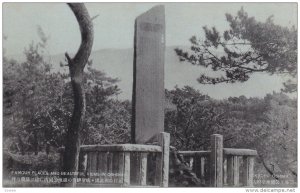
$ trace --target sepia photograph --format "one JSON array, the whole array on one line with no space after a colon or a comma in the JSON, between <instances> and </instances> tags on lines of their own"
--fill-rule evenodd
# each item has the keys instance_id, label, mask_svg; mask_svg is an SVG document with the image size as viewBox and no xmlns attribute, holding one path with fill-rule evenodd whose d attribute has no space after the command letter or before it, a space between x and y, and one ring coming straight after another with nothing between
<instances>
[{"instance_id":1,"label":"sepia photograph","mask_svg":"<svg viewBox=\"0 0 300 193\"><path fill-rule=\"evenodd\" d=\"M269 192L275 188L287 192L294 192L298 185L297 108L298 4L294 2L220 2L216 3L192 2L151 2L146 3L132 2L65 3L61 2L3 2L2 7L2 123L2 188L68 187L73 188L91 187L96 188L112 187L125 188L165 188L169 187L206 188L237 188Z\"/></svg>"}]
</instances>

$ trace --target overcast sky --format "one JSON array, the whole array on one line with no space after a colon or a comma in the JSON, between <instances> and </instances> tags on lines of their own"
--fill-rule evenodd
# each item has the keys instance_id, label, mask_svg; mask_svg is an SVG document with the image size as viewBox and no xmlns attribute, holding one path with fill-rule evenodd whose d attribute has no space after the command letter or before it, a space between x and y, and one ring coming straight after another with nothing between
<instances>
[{"instance_id":1,"label":"overcast sky","mask_svg":"<svg viewBox=\"0 0 300 193\"><path fill-rule=\"evenodd\" d=\"M80 35L78 25L73 14L66 4L62 3L3 3L3 33L9 38L3 43L8 55L21 54L26 46L33 40L38 41L36 30L39 24L46 34L50 35L49 48L49 52L52 54L64 53L65 51L76 52L80 42ZM223 30L228 27L224 17L225 13L230 13L234 14L243 6L250 16L255 16L256 20L265 21L270 15L274 15L274 19L275 23L285 26L297 25L297 3L162 3L165 5L166 19L166 45L189 45L188 39L193 35L202 36L202 26L216 26L218 29ZM134 21L137 16L149 9L158 3L86 3L87 8L91 16L100 15L94 20L95 36L93 50L108 48L133 48L133 43Z\"/></svg>"},{"instance_id":2,"label":"overcast sky","mask_svg":"<svg viewBox=\"0 0 300 193\"><path fill-rule=\"evenodd\" d=\"M93 22L95 35L93 51L109 48L133 48L134 24L135 18L152 7L158 4L165 4L166 32L166 46L180 46L189 45L189 40L191 36L195 35L199 37L203 37L203 32L202 27L206 25L210 27L214 26L221 31L229 27L225 19L225 13L230 13L235 15L242 6L249 16L254 16L259 21L264 21L273 14L275 23L284 26L290 26L297 25L297 3L86 3L86 6L91 16L100 15ZM63 52L75 53L80 43L80 36L78 24L73 14L67 5L63 3L3 3L3 33L7 38L4 42L5 54L9 56L14 55L22 55L24 48L28 46L32 41L38 41L37 28L40 25L46 34L50 37L48 45L48 50L50 55L65 53ZM196 69L191 65L175 65L167 64L165 75L165 88L172 89L176 85L182 86L189 85L199 90L203 93L219 99L231 96L237 96L244 95L248 97L253 96L263 97L265 94L275 91L279 92L282 87L283 78L278 76L270 76L262 74L256 74L245 83L227 84L221 84L213 86L199 84L196 80L200 73L200 69ZM122 61L115 66L108 65L108 67L102 69L109 75L118 77L122 80L119 84L123 92L121 95L122 98L130 99L132 86L132 67L127 67L123 70Z\"/></svg>"}]
</instances>

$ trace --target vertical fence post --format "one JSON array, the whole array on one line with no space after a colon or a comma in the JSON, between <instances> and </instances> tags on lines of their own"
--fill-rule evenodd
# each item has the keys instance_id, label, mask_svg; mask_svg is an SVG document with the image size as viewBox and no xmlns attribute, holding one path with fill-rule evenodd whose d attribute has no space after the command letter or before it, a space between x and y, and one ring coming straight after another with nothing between
<instances>
[{"instance_id":1,"label":"vertical fence post","mask_svg":"<svg viewBox=\"0 0 300 193\"><path fill-rule=\"evenodd\" d=\"M141 153L140 160L140 185L145 186L147 185L147 157L148 153Z\"/></svg>"},{"instance_id":2,"label":"vertical fence post","mask_svg":"<svg viewBox=\"0 0 300 193\"><path fill-rule=\"evenodd\" d=\"M200 165L201 163L200 167L201 169L200 174L200 178L202 182L204 182L205 185L205 176L206 178L205 173L205 165L206 161L205 157L201 157L200 160L201 161Z\"/></svg>"},{"instance_id":3,"label":"vertical fence post","mask_svg":"<svg viewBox=\"0 0 300 193\"><path fill-rule=\"evenodd\" d=\"M162 148L162 153L157 155L156 172L156 184L162 187L168 187L169 169L169 151L170 139L170 135L169 133L161 132L162 133L158 134L158 142L159 144Z\"/></svg>"},{"instance_id":4,"label":"vertical fence post","mask_svg":"<svg viewBox=\"0 0 300 193\"><path fill-rule=\"evenodd\" d=\"M229 187L230 186L239 186L239 157L237 156L229 156L227 160L227 171L228 176L227 178Z\"/></svg>"},{"instance_id":5,"label":"vertical fence post","mask_svg":"<svg viewBox=\"0 0 300 193\"><path fill-rule=\"evenodd\" d=\"M118 171L118 174L119 172L120 176L118 176L118 182L122 184L124 183L124 164L125 166L124 162L125 154L124 152L120 152L119 155Z\"/></svg>"},{"instance_id":6,"label":"vertical fence post","mask_svg":"<svg viewBox=\"0 0 300 193\"><path fill-rule=\"evenodd\" d=\"M141 170L140 165L140 152L131 152L130 157L130 164L132 167L130 169L130 185L135 186L140 185L140 168Z\"/></svg>"},{"instance_id":7,"label":"vertical fence post","mask_svg":"<svg viewBox=\"0 0 300 193\"><path fill-rule=\"evenodd\" d=\"M90 167L89 172L96 172L97 168L97 152L89 152L89 153L88 157L89 155Z\"/></svg>"},{"instance_id":8,"label":"vertical fence post","mask_svg":"<svg viewBox=\"0 0 300 193\"><path fill-rule=\"evenodd\" d=\"M212 187L222 187L223 185L223 136L218 134L215 134L211 135L211 153L210 158L211 156L210 165L210 171L211 175L210 176L211 178L210 183Z\"/></svg>"},{"instance_id":9,"label":"vertical fence post","mask_svg":"<svg viewBox=\"0 0 300 193\"><path fill-rule=\"evenodd\" d=\"M123 179L124 177L123 185L125 186L129 186L130 184L130 152L125 152L124 155L124 175Z\"/></svg>"},{"instance_id":10,"label":"vertical fence post","mask_svg":"<svg viewBox=\"0 0 300 193\"><path fill-rule=\"evenodd\" d=\"M243 185L248 187L252 187L253 185L254 168L254 158L253 156L245 157L247 156L243 157L243 166L244 164L243 173Z\"/></svg>"},{"instance_id":11,"label":"vertical fence post","mask_svg":"<svg viewBox=\"0 0 300 193\"><path fill-rule=\"evenodd\" d=\"M228 162L227 157L226 158L223 152L223 186L226 186L228 183L228 178L227 180L228 175L227 160Z\"/></svg>"}]
</instances>

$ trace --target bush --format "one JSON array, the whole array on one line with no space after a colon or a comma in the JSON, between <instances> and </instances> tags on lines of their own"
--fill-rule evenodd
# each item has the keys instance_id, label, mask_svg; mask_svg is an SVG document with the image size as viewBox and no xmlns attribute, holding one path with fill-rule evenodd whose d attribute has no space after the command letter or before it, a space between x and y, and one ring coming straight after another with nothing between
<instances>
[{"instance_id":1,"label":"bush","mask_svg":"<svg viewBox=\"0 0 300 193\"><path fill-rule=\"evenodd\" d=\"M3 168L4 170L4 174L8 174L3 176L6 177L10 177L10 173L13 171L38 171L42 170L45 171L59 171L59 169L60 163L59 165L60 155L57 153L51 153L47 155L45 152L39 152L38 155L30 154L20 155L22 154L14 154L10 152L7 151L3 153L3 158L5 165Z\"/></svg>"}]
</instances>

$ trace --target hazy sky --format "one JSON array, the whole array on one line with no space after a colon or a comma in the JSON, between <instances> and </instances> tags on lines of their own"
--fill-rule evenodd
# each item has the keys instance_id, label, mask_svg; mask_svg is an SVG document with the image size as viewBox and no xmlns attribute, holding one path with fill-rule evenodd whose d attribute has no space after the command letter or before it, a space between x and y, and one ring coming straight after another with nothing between
<instances>
[{"instance_id":1,"label":"hazy sky","mask_svg":"<svg viewBox=\"0 0 300 193\"><path fill-rule=\"evenodd\" d=\"M189 45L189 38L195 34L199 37L203 37L203 32L202 28L205 24L210 27L215 26L221 31L227 28L228 24L225 19L225 13L236 14L241 7L251 16L255 16L258 21L265 21L269 16L274 15L274 23L284 26L290 26L297 25L297 3L86 3L87 8L91 16L100 15L93 22L95 35L93 51L108 48L133 48L134 24L135 18L155 5L160 4L165 4L166 30L166 45L169 46ZM21 55L32 40L38 41L37 26L40 25L44 31L50 38L48 46L49 54L53 55L66 52L75 53L78 48L80 41L80 36L78 24L73 14L67 5L63 3L3 3L3 34L8 37L3 43L6 55ZM190 65L185 66L174 64L166 64L165 71L165 87L171 89L176 85L182 86L189 85L215 98L225 98L229 96L257 96L262 97L274 90L279 92L282 87L283 78L276 76L269 76L261 74L256 74L248 81L244 83L228 84L220 84L215 86L203 85L199 84L196 80L200 73L200 69ZM132 67L124 67L121 62L114 66L108 65L108 67L103 69L107 74L121 79L119 85L123 91L120 97L130 99L132 86ZM98 67L102 69L103 65Z\"/></svg>"},{"instance_id":2,"label":"hazy sky","mask_svg":"<svg viewBox=\"0 0 300 193\"><path fill-rule=\"evenodd\" d=\"M37 37L36 29L39 24L46 34L50 35L49 48L50 54L64 53L65 51L76 52L80 42L80 35L78 25L73 14L66 4L62 3L3 3L3 33L9 38L4 42L4 46L8 55L21 54L26 46L33 40L37 41ZM214 26L223 31L228 25L225 19L225 13L230 13L234 14L243 6L250 16L255 16L257 20L265 21L268 16L273 15L275 23L285 26L297 25L297 3L159 3L165 5L166 19L166 42L167 46L174 45L189 45L188 39L193 35L202 35L202 25ZM140 14L148 10L157 3L86 3L87 8L91 16L100 15L94 20L95 36L93 50L108 48L128 48L133 47L134 20Z\"/></svg>"}]
</instances>

